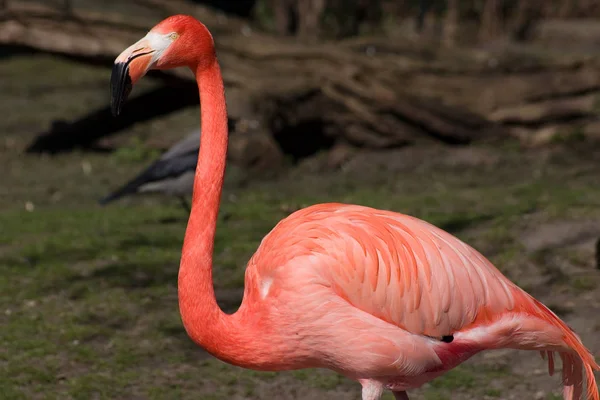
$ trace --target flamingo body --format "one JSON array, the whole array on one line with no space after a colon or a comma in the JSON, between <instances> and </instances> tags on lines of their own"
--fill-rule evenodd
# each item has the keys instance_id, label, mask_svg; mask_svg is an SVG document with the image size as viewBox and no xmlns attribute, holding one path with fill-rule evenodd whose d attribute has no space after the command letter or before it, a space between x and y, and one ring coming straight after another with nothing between
<instances>
[{"instance_id":1,"label":"flamingo body","mask_svg":"<svg viewBox=\"0 0 600 400\"><path fill-rule=\"evenodd\" d=\"M167 18L117 57L111 80L113 111L118 114L132 85L150 69L164 69L187 66L196 74L201 104L202 133L194 183L192 207L183 246L178 280L179 304L183 325L192 340L219 359L244 368L276 371L315 367L332 369L361 383L363 400L378 400L384 389L392 390L397 399L408 400L406 390L418 387L444 373L481 351L500 348L535 350L548 357L549 373L554 373L554 353L558 353L563 363L564 399L573 400L582 398L585 375L588 399L600 400L593 371L599 367L576 334L549 309L512 283L478 252L452 235L422 220L397 213L355 205L320 204L298 211L281 221L263 240L246 269L244 298L237 312L227 315L217 306L212 280L212 260L217 219L227 154L227 116L223 82L210 33L206 27L192 17L179 15Z\"/></svg>"},{"instance_id":2,"label":"flamingo body","mask_svg":"<svg viewBox=\"0 0 600 400\"><path fill-rule=\"evenodd\" d=\"M551 342L560 352L565 335L574 338L562 323L557 327L552 313L505 277L477 251L450 234L422 220L402 214L360 206L340 204L319 204L298 211L283 220L265 237L246 269L246 289L244 301L261 310L263 321L268 321L264 334L270 332L285 337L292 359L298 352L298 362L332 369L357 380L372 379L395 391L416 388L456 366L482 350L505 347L547 351ZM520 335L506 336L520 330ZM443 341L451 336L452 342Z\"/></svg>"}]
</instances>

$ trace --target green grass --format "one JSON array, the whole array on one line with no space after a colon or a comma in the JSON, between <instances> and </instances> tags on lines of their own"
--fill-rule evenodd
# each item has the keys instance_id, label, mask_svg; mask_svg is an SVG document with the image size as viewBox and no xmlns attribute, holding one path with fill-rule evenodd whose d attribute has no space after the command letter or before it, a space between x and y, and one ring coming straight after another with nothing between
<instances>
[{"instance_id":1,"label":"green grass","mask_svg":"<svg viewBox=\"0 0 600 400\"><path fill-rule=\"evenodd\" d=\"M442 388L451 390L462 389L460 388L468 389L474 387L476 380L475 374L471 371L464 367L460 366L455 369L448 372L446 374L431 382L431 385L433 388L442 389Z\"/></svg>"},{"instance_id":2,"label":"green grass","mask_svg":"<svg viewBox=\"0 0 600 400\"><path fill-rule=\"evenodd\" d=\"M70 398L126 398L137 395L147 398L186 398L194 392L210 393L216 398L239 396L254 397L261 382L277 379L293 379L318 390L328 391L349 384L334 373L319 371L300 371L279 375L242 371L205 357L187 338L180 323L176 295L176 279L186 215L173 203L118 204L104 208L95 207L90 198L88 203L40 207L31 212L8 206L0 216L1 234L0 264L4 272L0 285L3 315L2 343L7 350L0 355L5 368L4 381L8 398L35 397L49 391ZM450 190L428 185L417 191L404 191L415 182L402 182L390 187L353 181L351 176L322 176L316 185L333 185L329 194L319 190L298 193L298 186L265 181L243 189L228 189L224 196L215 248L215 283L218 290L242 288L245 262L271 227L286 214L284 205L298 205L338 199L401 211L418 216L454 232L465 239L477 237L482 244L494 244L493 261L523 259L523 252L514 236L522 216L533 212L552 218L573 214L587 215L594 211L597 188L573 182L571 195L565 195L557 184L561 178L548 175L546 179L527 183L507 183L500 188L484 179L475 185L446 172L433 178L434 182L446 182ZM433 381L425 393L425 399L443 399L456 390L474 391L487 376L461 367ZM593 289L592 283L579 279L573 284L576 289ZM225 300L225 305L234 310L238 297ZM418 182L425 177L413 177Z\"/></svg>"},{"instance_id":3,"label":"green grass","mask_svg":"<svg viewBox=\"0 0 600 400\"><path fill-rule=\"evenodd\" d=\"M18 57L0 63L0 76L6 80L7 118L0 122L0 169L3 173L0 196L0 386L3 399L225 399L282 397L287 398L358 398L358 386L330 372L309 370L277 374L241 370L207 356L188 339L179 320L177 297L177 271L187 216L175 200L147 197L124 200L102 209L95 200L136 174L155 153L139 138L167 136L174 139L197 123L197 109L183 110L159 121L144 122L131 128L127 146L112 154L73 153L51 157L21 154L22 150L34 134L62 115L82 115L91 108L106 105L106 69L90 69L45 57L36 57L36 64ZM453 233L480 249L508 275L527 285L531 277L523 276L522 266L533 264L532 273L544 277L548 272L548 256L532 261L520 242L519 233L550 221L600 219L599 166L573 148L544 159L517 149L483 149L501 155L501 161L487 166L449 165L436 162L450 155L452 150L434 154L409 170L395 169L389 157L402 157L402 152L374 156L344 172L308 173L298 166L274 180L251 180L249 185L239 184L245 173L232 165L228 170L215 246L215 283L220 303L229 312L239 304L245 265L265 234L292 209L326 201L349 202L398 211L420 217ZM510 386L500 394L490 381L511 382L511 371L499 371L467 365L438 378L416 393L417 399L455 399L462 395L499 397L511 390ZM598 278L580 274L567 286L574 301L581 292L597 296ZM588 263L579 253L556 251L578 267ZM65 100L68 83L80 88L75 101ZM534 287L550 293L554 288L534 280ZM32 212L25 209L26 201L34 205ZM15 77L26 72L28 81ZM60 82L56 90L44 90Z\"/></svg>"}]
</instances>

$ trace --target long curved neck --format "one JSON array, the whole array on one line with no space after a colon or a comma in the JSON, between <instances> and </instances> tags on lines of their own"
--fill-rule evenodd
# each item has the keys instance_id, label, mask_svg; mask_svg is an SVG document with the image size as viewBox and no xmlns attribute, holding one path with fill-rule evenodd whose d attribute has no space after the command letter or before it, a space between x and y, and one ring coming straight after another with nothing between
<instances>
[{"instance_id":1,"label":"long curved neck","mask_svg":"<svg viewBox=\"0 0 600 400\"><path fill-rule=\"evenodd\" d=\"M229 363L245 367L259 369L267 368L268 361L261 355L260 342L253 338L256 334L253 314L243 304L239 311L232 315L225 314L219 307L216 300L213 286L212 267L214 240L225 169L228 138L227 116L223 81L218 64L216 60L210 67L197 70L196 77L199 89L201 106L201 134L199 155L193 190L192 208L184 240L178 280L178 289L180 312L185 329L192 340L216 357Z\"/></svg>"},{"instance_id":2,"label":"long curved neck","mask_svg":"<svg viewBox=\"0 0 600 400\"><path fill-rule=\"evenodd\" d=\"M178 281L178 292L180 311L184 327L192 339L210 352L214 340L211 330L206 328L221 323L226 317L217 304L214 292L212 274L212 264L215 233L224 176L228 137L227 117L223 83L218 64L216 60L207 70L198 68L195 72L199 90L201 109L201 129L199 154L193 188L192 207L184 239Z\"/></svg>"},{"instance_id":3,"label":"long curved neck","mask_svg":"<svg viewBox=\"0 0 600 400\"><path fill-rule=\"evenodd\" d=\"M216 60L211 68L196 71L196 78L199 90L201 107L201 125L200 146L193 189L192 207L184 239L178 282L180 307L184 324L187 330L198 330L194 323L196 314L202 314L213 321L222 318L222 313L216 302L212 279L212 263L214 240L224 175L228 138L227 117L223 83L218 64Z\"/></svg>"}]
</instances>

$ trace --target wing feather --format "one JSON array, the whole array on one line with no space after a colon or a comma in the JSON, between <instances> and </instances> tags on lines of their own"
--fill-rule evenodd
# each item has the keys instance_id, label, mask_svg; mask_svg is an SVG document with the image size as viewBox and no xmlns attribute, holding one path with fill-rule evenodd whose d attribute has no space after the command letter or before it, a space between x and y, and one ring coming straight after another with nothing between
<instances>
[{"instance_id":1,"label":"wing feather","mask_svg":"<svg viewBox=\"0 0 600 400\"><path fill-rule=\"evenodd\" d=\"M268 274L270 269L279 268L295 256L313 254L323 261L312 266L339 295L356 307L413 333L437 337L451 334L479 320L492 318L503 310L512 310L516 304L513 294L516 287L477 251L450 234L424 221L406 215L359 206L336 204L321 204L300 210L281 222L264 240L255 256L260 257L261 253L268 254L268 260L254 263L261 266L260 274ZM293 249L284 244L294 243ZM282 249L278 254L276 248Z\"/></svg>"}]
</instances>

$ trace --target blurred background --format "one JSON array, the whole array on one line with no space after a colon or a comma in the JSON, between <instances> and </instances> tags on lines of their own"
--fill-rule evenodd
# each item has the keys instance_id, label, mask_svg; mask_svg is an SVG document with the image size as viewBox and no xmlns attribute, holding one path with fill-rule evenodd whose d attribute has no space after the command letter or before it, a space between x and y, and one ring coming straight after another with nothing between
<instances>
[{"instance_id":1,"label":"blurred background","mask_svg":"<svg viewBox=\"0 0 600 400\"><path fill-rule=\"evenodd\" d=\"M215 285L220 306L233 312L241 300L245 263L275 223L300 207L327 201L350 202L407 213L434 223L476 247L512 280L550 306L576 330L595 355L600 358L600 0L249 0L245 1L127 0L0 1L0 283L1 363L0 390L2 399L278 399L358 398L358 385L329 372L308 370L275 374L241 370L209 357L187 338L179 318L176 281L200 136L197 88L189 71L153 72L135 87L119 118L109 115L109 81L113 58L163 18L176 12L194 15L212 30L225 80L230 122L229 161L215 248ZM549 378L538 355L503 351L481 355L413 393L410 399L560 399L560 377Z\"/></svg>"}]
</instances>

